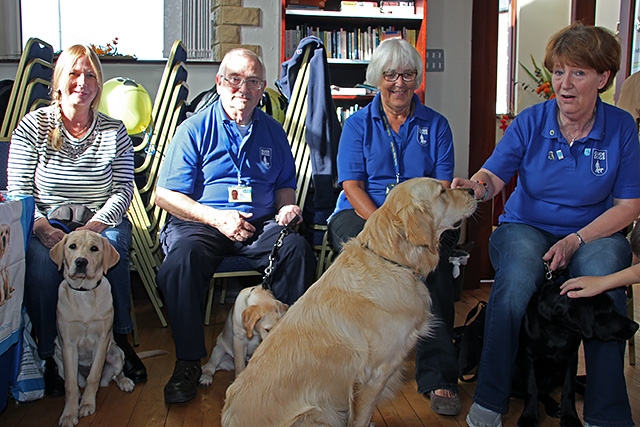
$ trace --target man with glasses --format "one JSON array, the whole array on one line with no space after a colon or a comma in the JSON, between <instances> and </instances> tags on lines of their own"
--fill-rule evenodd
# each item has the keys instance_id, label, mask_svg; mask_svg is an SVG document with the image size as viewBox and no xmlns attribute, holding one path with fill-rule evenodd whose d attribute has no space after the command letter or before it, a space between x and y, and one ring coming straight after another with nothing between
<instances>
[{"instance_id":1,"label":"man with glasses","mask_svg":"<svg viewBox=\"0 0 640 427\"><path fill-rule=\"evenodd\" d=\"M296 217L301 217L301 208L295 204L296 171L293 157L284 131L280 124L257 107L265 88L264 67L257 54L245 49L233 49L225 55L215 78L219 100L181 123L172 140L160 171L155 203L171 214L159 237L166 256L157 274L157 283L163 294L173 332L177 360L173 374L164 390L165 403L187 402L195 397L201 372L200 359L207 356L203 326L207 292L211 278L225 256L234 255L244 256L254 269L263 270L269 263L269 255L283 227ZM272 289L275 297L287 304L293 304L311 284L316 266L316 259L308 242L298 233L290 233L278 251L273 274Z\"/></svg>"}]
</instances>

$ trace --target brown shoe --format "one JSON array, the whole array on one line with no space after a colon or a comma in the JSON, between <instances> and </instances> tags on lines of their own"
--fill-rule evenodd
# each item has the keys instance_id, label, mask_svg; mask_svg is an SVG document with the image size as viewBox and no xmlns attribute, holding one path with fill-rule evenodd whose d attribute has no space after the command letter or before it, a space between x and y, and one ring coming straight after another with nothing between
<instances>
[{"instance_id":1,"label":"brown shoe","mask_svg":"<svg viewBox=\"0 0 640 427\"><path fill-rule=\"evenodd\" d=\"M430 391L428 395L430 399L430 406L431 410L437 414L442 415L454 416L459 414L461 409L461 403L458 395L455 392L451 392L455 395L452 397L446 397L437 395L434 391Z\"/></svg>"}]
</instances>

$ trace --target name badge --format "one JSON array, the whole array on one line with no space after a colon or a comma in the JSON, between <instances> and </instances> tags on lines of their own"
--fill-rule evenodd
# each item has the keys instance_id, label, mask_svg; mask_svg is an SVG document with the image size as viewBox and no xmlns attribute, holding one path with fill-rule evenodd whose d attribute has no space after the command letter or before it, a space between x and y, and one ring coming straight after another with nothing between
<instances>
[{"instance_id":1,"label":"name badge","mask_svg":"<svg viewBox=\"0 0 640 427\"><path fill-rule=\"evenodd\" d=\"M228 187L228 202L252 202L252 188L249 186L243 186L240 185L236 186L232 186Z\"/></svg>"}]
</instances>

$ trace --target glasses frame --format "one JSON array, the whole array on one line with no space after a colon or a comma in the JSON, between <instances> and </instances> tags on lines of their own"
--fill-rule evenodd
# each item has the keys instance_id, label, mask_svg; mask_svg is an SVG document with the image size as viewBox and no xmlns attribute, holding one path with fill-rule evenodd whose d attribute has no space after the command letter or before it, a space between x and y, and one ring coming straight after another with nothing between
<instances>
[{"instance_id":1,"label":"glasses frame","mask_svg":"<svg viewBox=\"0 0 640 427\"><path fill-rule=\"evenodd\" d=\"M384 80L388 82L396 82L400 76L402 76L402 80L407 83L412 82L416 80L418 74L417 70L415 71L407 71L400 73L396 71L384 72L382 74Z\"/></svg>"},{"instance_id":2,"label":"glasses frame","mask_svg":"<svg viewBox=\"0 0 640 427\"><path fill-rule=\"evenodd\" d=\"M245 83L249 89L254 90L262 90L265 86L265 81L257 78L241 79L238 77L231 77L239 79L239 84L234 85L229 77L223 76L223 78L231 88L237 89L241 88ZM255 80L259 82L259 86L255 87L249 82Z\"/></svg>"}]
</instances>

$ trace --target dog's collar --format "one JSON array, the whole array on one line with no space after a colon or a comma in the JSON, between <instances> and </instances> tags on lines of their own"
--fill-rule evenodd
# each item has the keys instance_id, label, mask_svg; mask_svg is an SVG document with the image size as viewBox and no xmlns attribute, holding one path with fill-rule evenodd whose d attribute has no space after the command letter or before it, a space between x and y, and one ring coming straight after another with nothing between
<instances>
[{"instance_id":1,"label":"dog's collar","mask_svg":"<svg viewBox=\"0 0 640 427\"><path fill-rule=\"evenodd\" d=\"M380 255L369 247L368 245L364 245L363 247L378 257L387 262L397 266L403 268L410 270L412 274L421 279L421 281L424 276L422 274L415 269L411 267L403 265L395 261L389 259Z\"/></svg>"},{"instance_id":2,"label":"dog's collar","mask_svg":"<svg viewBox=\"0 0 640 427\"><path fill-rule=\"evenodd\" d=\"M97 283L94 287L89 289L84 287L76 288L72 287L70 283L67 280L67 283L70 289L77 291L83 291L81 292L88 291L92 291L96 289L102 282L102 279L97 282Z\"/></svg>"}]
</instances>

